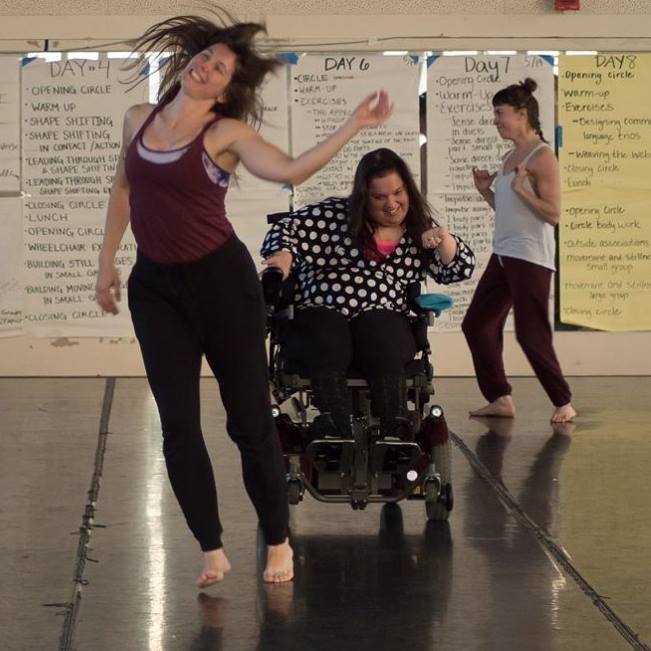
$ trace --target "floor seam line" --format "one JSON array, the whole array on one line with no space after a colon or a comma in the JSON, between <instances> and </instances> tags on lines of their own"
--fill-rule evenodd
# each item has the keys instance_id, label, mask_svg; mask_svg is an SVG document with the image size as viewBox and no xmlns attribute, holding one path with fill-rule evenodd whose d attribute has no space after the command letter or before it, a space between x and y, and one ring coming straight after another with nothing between
<instances>
[{"instance_id":1,"label":"floor seam line","mask_svg":"<svg viewBox=\"0 0 651 651\"><path fill-rule=\"evenodd\" d=\"M109 432L108 427L115 388L116 378L107 378L105 386L96 450L88 496L79 530L79 538L73 572L73 590L71 599L66 605L65 615L59 645L59 651L71 651L76 622L81 602L83 588L87 583L84 574L86 563L89 559L88 554L88 548L93 528L97 526L94 521L97 502L99 497L100 483Z\"/></svg>"},{"instance_id":2,"label":"floor seam line","mask_svg":"<svg viewBox=\"0 0 651 651\"><path fill-rule=\"evenodd\" d=\"M650 647L642 641L639 637L614 611L603 598L581 574L568 557L562 548L539 526L530 518L504 485L499 482L456 433L450 431L450 437L456 446L467 459L471 466L490 486L497 494L509 513L513 515L519 523L532 532L543 548L560 564L563 569L574 581L585 595L589 597L594 605L608 621L629 644L635 651L651 651Z\"/></svg>"}]
</instances>

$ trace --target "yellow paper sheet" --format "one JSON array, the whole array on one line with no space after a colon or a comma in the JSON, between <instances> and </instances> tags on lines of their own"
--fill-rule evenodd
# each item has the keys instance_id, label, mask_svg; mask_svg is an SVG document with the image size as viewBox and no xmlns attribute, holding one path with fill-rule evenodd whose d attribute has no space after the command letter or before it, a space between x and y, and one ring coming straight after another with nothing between
<instances>
[{"instance_id":1,"label":"yellow paper sheet","mask_svg":"<svg viewBox=\"0 0 651 651\"><path fill-rule=\"evenodd\" d=\"M609 53L590 56L561 56L559 62L559 122L562 128L562 144L560 151L563 210L559 234L560 316L562 322L604 330L629 331L651 329L651 54Z\"/></svg>"}]
</instances>

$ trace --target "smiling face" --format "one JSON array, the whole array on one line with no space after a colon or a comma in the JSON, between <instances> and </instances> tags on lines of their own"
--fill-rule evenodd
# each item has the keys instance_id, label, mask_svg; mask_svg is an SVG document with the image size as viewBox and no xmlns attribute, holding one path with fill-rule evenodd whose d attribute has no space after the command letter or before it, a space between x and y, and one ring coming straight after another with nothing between
<instances>
[{"instance_id":1,"label":"smiling face","mask_svg":"<svg viewBox=\"0 0 651 651\"><path fill-rule=\"evenodd\" d=\"M525 108L516 108L507 104L502 104L494 107L494 123L497 128L498 132L502 138L512 140L527 133L530 128L529 125L527 111Z\"/></svg>"},{"instance_id":2,"label":"smiling face","mask_svg":"<svg viewBox=\"0 0 651 651\"><path fill-rule=\"evenodd\" d=\"M388 227L401 225L406 218L409 208L409 197L405 183L399 174L395 171L390 171L388 174L372 178L369 183L368 188L367 213L369 219L378 226Z\"/></svg>"},{"instance_id":3,"label":"smiling face","mask_svg":"<svg viewBox=\"0 0 651 651\"><path fill-rule=\"evenodd\" d=\"M227 90L236 68L238 58L228 46L218 43L207 48L193 57L184 69L181 79L181 83L185 93L196 99L210 99L223 101Z\"/></svg>"}]
</instances>

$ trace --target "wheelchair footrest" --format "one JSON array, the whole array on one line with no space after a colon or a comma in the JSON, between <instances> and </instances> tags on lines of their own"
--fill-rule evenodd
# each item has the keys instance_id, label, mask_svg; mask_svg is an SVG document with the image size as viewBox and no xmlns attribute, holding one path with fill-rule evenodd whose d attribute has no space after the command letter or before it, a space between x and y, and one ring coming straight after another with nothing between
<instances>
[{"instance_id":1,"label":"wheelchair footrest","mask_svg":"<svg viewBox=\"0 0 651 651\"><path fill-rule=\"evenodd\" d=\"M362 502L362 495L368 496L382 494L404 493L410 490L420 475L418 470L423 453L417 443L382 439L374 440L363 450L358 450L359 444L351 439L316 439L308 445L305 451L305 456L316 472L314 489L332 495L350 495L357 504Z\"/></svg>"},{"instance_id":2,"label":"wheelchair footrest","mask_svg":"<svg viewBox=\"0 0 651 651\"><path fill-rule=\"evenodd\" d=\"M396 441L382 439L374 442L371 448L371 469L377 472L396 472L404 469L406 471L415 466L417 460L421 454L421 449L417 444L412 442Z\"/></svg>"}]
</instances>

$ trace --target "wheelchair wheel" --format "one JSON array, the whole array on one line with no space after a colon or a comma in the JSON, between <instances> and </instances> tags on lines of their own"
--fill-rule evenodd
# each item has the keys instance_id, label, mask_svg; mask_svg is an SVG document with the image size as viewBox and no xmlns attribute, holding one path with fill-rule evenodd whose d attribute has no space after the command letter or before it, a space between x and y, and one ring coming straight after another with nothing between
<instances>
[{"instance_id":1,"label":"wheelchair wheel","mask_svg":"<svg viewBox=\"0 0 651 651\"><path fill-rule=\"evenodd\" d=\"M440 475L441 485L440 491L437 495L436 486L431 483L426 489L425 502L427 519L431 521L444 521L449 518L449 514L453 507L453 497L451 463L451 444L449 439L444 444L434 446L431 451L431 460L434 466L435 471Z\"/></svg>"},{"instance_id":2,"label":"wheelchair wheel","mask_svg":"<svg viewBox=\"0 0 651 651\"><path fill-rule=\"evenodd\" d=\"M296 480L292 480L288 482L288 501L290 505L297 505L302 500L302 496L301 483Z\"/></svg>"}]
</instances>

